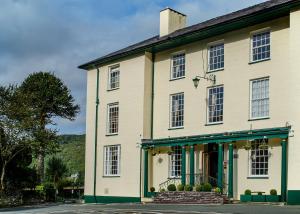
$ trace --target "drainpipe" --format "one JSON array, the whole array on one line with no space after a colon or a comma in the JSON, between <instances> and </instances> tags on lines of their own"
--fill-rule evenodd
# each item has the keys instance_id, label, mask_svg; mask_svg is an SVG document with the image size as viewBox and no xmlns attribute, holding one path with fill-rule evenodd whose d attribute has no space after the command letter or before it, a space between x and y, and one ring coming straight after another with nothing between
<instances>
[{"instance_id":1,"label":"drainpipe","mask_svg":"<svg viewBox=\"0 0 300 214\"><path fill-rule=\"evenodd\" d=\"M94 159L94 185L93 194L95 202L97 203L96 193L97 177L96 175L97 171L97 149L98 133L98 117L99 99L99 69L97 66L97 71L96 88L96 104L95 121L95 132L94 152L95 152Z\"/></svg>"},{"instance_id":2,"label":"drainpipe","mask_svg":"<svg viewBox=\"0 0 300 214\"><path fill-rule=\"evenodd\" d=\"M152 52L152 86L151 101L151 138L153 141L153 129L154 117L153 119L154 115L154 85L155 69L155 53Z\"/></svg>"}]
</instances>

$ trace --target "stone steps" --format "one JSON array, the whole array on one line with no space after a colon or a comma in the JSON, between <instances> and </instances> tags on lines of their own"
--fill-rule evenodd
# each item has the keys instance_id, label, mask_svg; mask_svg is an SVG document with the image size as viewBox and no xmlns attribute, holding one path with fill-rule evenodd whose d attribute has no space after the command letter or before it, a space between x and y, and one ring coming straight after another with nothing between
<instances>
[{"instance_id":1,"label":"stone steps","mask_svg":"<svg viewBox=\"0 0 300 214\"><path fill-rule=\"evenodd\" d=\"M178 203L185 204L221 204L228 203L228 198L224 195L219 194L212 192L197 192L191 191L193 192L182 191L178 191L170 192L172 191L168 191L166 192L161 192L157 194L154 198L153 202L155 203L166 204L174 204Z\"/></svg>"}]
</instances>

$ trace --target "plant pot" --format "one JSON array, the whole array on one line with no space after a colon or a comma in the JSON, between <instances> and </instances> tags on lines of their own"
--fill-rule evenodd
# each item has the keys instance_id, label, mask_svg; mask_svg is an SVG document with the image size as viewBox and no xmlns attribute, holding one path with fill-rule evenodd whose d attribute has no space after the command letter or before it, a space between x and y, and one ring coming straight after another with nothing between
<instances>
[{"instance_id":1,"label":"plant pot","mask_svg":"<svg viewBox=\"0 0 300 214\"><path fill-rule=\"evenodd\" d=\"M280 200L280 196L278 195L266 195L266 201L269 202L279 202Z\"/></svg>"},{"instance_id":2,"label":"plant pot","mask_svg":"<svg viewBox=\"0 0 300 214\"><path fill-rule=\"evenodd\" d=\"M255 202L265 202L266 200L266 196L264 195L252 195L252 201Z\"/></svg>"},{"instance_id":3,"label":"plant pot","mask_svg":"<svg viewBox=\"0 0 300 214\"><path fill-rule=\"evenodd\" d=\"M250 202L252 199L252 195L240 195L240 201L243 202Z\"/></svg>"}]
</instances>

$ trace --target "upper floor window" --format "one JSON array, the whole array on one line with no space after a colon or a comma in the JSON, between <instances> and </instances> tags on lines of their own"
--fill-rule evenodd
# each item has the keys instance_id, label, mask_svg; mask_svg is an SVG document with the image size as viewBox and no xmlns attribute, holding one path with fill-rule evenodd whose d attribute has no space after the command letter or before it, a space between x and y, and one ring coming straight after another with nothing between
<instances>
[{"instance_id":1,"label":"upper floor window","mask_svg":"<svg viewBox=\"0 0 300 214\"><path fill-rule=\"evenodd\" d=\"M174 54L172 57L172 64L171 79L175 79L180 78L185 76L185 53L181 53L179 54Z\"/></svg>"},{"instance_id":2,"label":"upper floor window","mask_svg":"<svg viewBox=\"0 0 300 214\"><path fill-rule=\"evenodd\" d=\"M252 54L251 59L252 57L252 62L262 61L263 60L270 59L270 33L268 30L267 32L263 32L255 34L252 37Z\"/></svg>"},{"instance_id":3,"label":"upper floor window","mask_svg":"<svg viewBox=\"0 0 300 214\"><path fill-rule=\"evenodd\" d=\"M251 119L261 118L268 117L269 115L269 78L265 78L261 79L251 80Z\"/></svg>"},{"instance_id":4,"label":"upper floor window","mask_svg":"<svg viewBox=\"0 0 300 214\"><path fill-rule=\"evenodd\" d=\"M170 110L171 115L170 116L171 128L182 127L184 126L184 93L181 93L177 94L171 95L171 112Z\"/></svg>"},{"instance_id":5,"label":"upper floor window","mask_svg":"<svg viewBox=\"0 0 300 214\"><path fill-rule=\"evenodd\" d=\"M223 110L224 92L224 87L222 86L217 86L208 89L208 123L219 123L223 121Z\"/></svg>"},{"instance_id":6,"label":"upper floor window","mask_svg":"<svg viewBox=\"0 0 300 214\"><path fill-rule=\"evenodd\" d=\"M269 154L268 147L262 144L264 140L264 144L268 144L267 139L260 139L252 142L251 146L250 157L250 175L253 176L267 176L268 174L268 170Z\"/></svg>"},{"instance_id":7,"label":"upper floor window","mask_svg":"<svg viewBox=\"0 0 300 214\"><path fill-rule=\"evenodd\" d=\"M219 70L224 68L224 44L220 44L216 45L213 45L209 47L209 71L214 71Z\"/></svg>"},{"instance_id":8,"label":"upper floor window","mask_svg":"<svg viewBox=\"0 0 300 214\"><path fill-rule=\"evenodd\" d=\"M114 66L109 68L109 88L108 88L109 90L114 89L115 89L119 88L120 74L120 67L118 66Z\"/></svg>"},{"instance_id":9,"label":"upper floor window","mask_svg":"<svg viewBox=\"0 0 300 214\"><path fill-rule=\"evenodd\" d=\"M104 176L119 176L120 174L120 154L121 146L119 145L115 145L111 146L104 146Z\"/></svg>"},{"instance_id":10,"label":"upper floor window","mask_svg":"<svg viewBox=\"0 0 300 214\"><path fill-rule=\"evenodd\" d=\"M108 134L114 134L118 133L119 121L119 105L118 103L108 104L108 128L107 130Z\"/></svg>"},{"instance_id":11,"label":"upper floor window","mask_svg":"<svg viewBox=\"0 0 300 214\"><path fill-rule=\"evenodd\" d=\"M172 148L172 152L170 156L169 173L170 177L177 177L181 176L182 153L182 149L181 146L175 146L173 147Z\"/></svg>"}]
</instances>

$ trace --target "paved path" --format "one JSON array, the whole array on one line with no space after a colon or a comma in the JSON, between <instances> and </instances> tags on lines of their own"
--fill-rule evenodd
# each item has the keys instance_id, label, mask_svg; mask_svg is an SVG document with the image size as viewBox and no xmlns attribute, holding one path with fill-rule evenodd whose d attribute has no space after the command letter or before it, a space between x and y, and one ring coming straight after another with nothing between
<instances>
[{"instance_id":1,"label":"paved path","mask_svg":"<svg viewBox=\"0 0 300 214\"><path fill-rule=\"evenodd\" d=\"M0 209L0 213L9 214L80 214L99 214L103 213L108 214L156 214L165 213L184 214L188 213L195 214L296 214L300 214L300 206L283 206L261 205L256 205L252 204L248 205L244 204L228 205L159 205L149 204L145 205L139 204L114 204L104 205L96 204L98 205L90 204L63 204L59 205L37 206L20 207L18 208Z\"/></svg>"}]
</instances>

